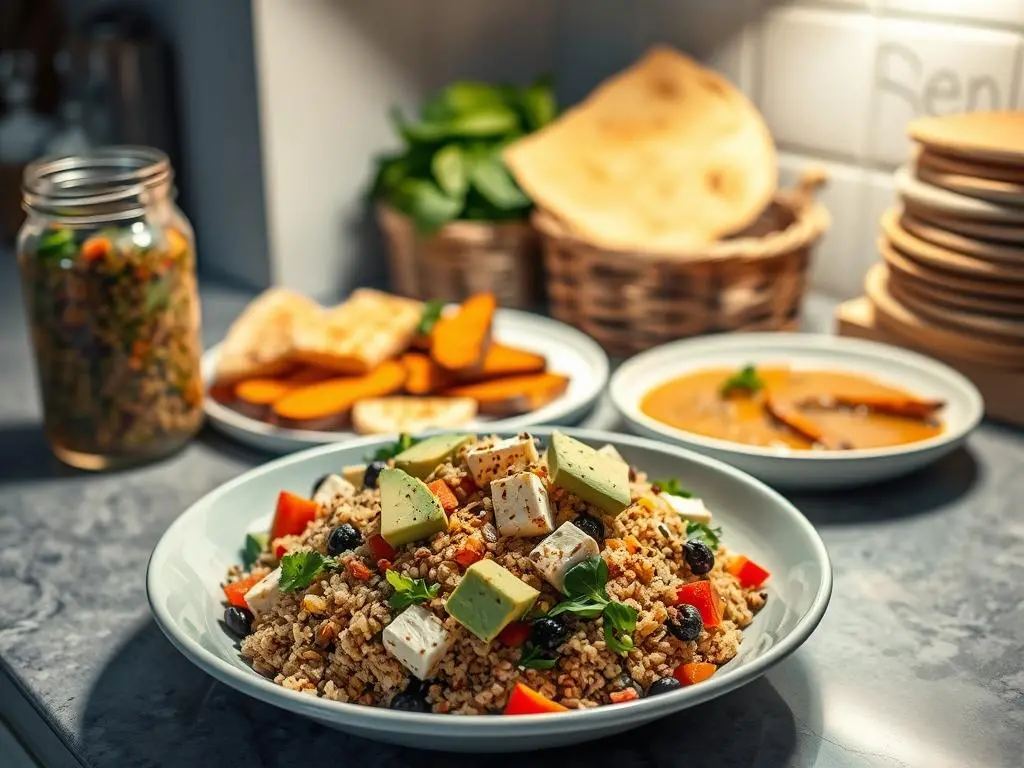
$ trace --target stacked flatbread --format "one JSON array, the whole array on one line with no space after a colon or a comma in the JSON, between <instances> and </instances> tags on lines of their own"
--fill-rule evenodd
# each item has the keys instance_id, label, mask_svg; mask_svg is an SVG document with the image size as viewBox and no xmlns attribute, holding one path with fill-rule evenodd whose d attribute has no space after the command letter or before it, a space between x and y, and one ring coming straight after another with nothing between
<instances>
[{"instance_id":1,"label":"stacked flatbread","mask_svg":"<svg viewBox=\"0 0 1024 768\"><path fill-rule=\"evenodd\" d=\"M770 202L777 185L777 157L771 134L754 105L723 77L670 48L656 46L638 63L600 85L588 98L543 129L508 146L503 157L517 181L538 206L576 236L606 248L642 251L679 251L711 242L748 227Z\"/></svg>"}]
</instances>

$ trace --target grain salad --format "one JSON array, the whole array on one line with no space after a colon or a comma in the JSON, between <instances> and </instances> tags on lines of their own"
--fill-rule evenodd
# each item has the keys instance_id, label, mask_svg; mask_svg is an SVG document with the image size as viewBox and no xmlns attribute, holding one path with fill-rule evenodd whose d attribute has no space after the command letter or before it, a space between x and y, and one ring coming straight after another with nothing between
<instances>
[{"instance_id":1,"label":"grain salad","mask_svg":"<svg viewBox=\"0 0 1024 768\"><path fill-rule=\"evenodd\" d=\"M382 449L364 465L347 467L314 482L310 499L282 491L270 531L246 535L243 565L231 569L225 584L225 627L240 639L241 654L259 674L286 688L333 700L410 711L471 715L552 712L621 703L702 682L737 654L744 631L768 597L763 587L769 573L745 556L728 552L707 508L675 479L649 479L642 469L628 465L612 446L594 447L554 431L546 447L527 433L510 438L442 435Z\"/></svg>"}]
</instances>

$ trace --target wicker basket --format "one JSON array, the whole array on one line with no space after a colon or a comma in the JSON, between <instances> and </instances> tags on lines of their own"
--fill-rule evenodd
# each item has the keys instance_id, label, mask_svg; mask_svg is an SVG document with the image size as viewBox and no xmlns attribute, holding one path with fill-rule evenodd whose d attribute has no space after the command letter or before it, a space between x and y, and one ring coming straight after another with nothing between
<instances>
[{"instance_id":1,"label":"wicker basket","mask_svg":"<svg viewBox=\"0 0 1024 768\"><path fill-rule=\"evenodd\" d=\"M613 356L626 356L671 340L706 333L740 330L782 330L796 327L803 296L811 248L829 226L829 214L813 195L826 178L823 172L805 172L796 189L780 191L758 221L737 236L687 252L662 253L610 251L575 238L553 216L538 210L532 219L541 233L547 277L547 291L551 314L592 336Z\"/></svg>"},{"instance_id":2,"label":"wicker basket","mask_svg":"<svg viewBox=\"0 0 1024 768\"><path fill-rule=\"evenodd\" d=\"M456 221L444 226L433 236L423 237L418 234L411 219L387 206L378 206L377 215L386 239L392 289L401 294L421 299L441 299L447 301L460 301L477 292L493 292L501 306L525 308L536 306L541 300L541 260L539 235L529 221L492 222Z\"/></svg>"}]
</instances>

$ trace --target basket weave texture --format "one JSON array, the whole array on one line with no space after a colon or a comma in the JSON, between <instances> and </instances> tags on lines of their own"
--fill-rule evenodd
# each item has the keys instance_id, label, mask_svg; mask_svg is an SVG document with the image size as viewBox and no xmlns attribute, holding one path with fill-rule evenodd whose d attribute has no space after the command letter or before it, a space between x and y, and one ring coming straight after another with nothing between
<instances>
[{"instance_id":1,"label":"basket weave texture","mask_svg":"<svg viewBox=\"0 0 1024 768\"><path fill-rule=\"evenodd\" d=\"M796 328L805 288L811 250L831 222L827 212L813 197L826 178L821 171L806 172L795 190L780 190L757 222L734 237L684 252L641 252L604 249L576 238L552 216L538 209L532 218L541 235L551 315L593 336L612 356L627 356L671 340L707 333L744 330L786 330Z\"/></svg>"},{"instance_id":2,"label":"basket weave texture","mask_svg":"<svg viewBox=\"0 0 1024 768\"><path fill-rule=\"evenodd\" d=\"M539 235L530 221L494 222L456 221L443 226L436 234L426 237L419 234L410 218L388 206L378 206L377 215L386 240L391 286L396 293L424 300L431 299L458 302L477 292L493 292L502 307L531 308L540 301L542 267Z\"/></svg>"}]
</instances>

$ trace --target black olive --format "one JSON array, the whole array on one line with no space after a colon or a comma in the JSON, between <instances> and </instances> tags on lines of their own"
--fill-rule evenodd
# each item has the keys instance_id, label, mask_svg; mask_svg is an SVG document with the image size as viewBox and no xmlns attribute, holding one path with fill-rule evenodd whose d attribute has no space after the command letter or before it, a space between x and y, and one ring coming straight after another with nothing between
<instances>
[{"instance_id":1,"label":"black olive","mask_svg":"<svg viewBox=\"0 0 1024 768\"><path fill-rule=\"evenodd\" d=\"M319 489L322 484L327 480L330 475L326 474L317 479L312 486L312 490L310 496L311 498L315 496Z\"/></svg>"},{"instance_id":2,"label":"black olive","mask_svg":"<svg viewBox=\"0 0 1024 768\"><path fill-rule=\"evenodd\" d=\"M377 488L378 480L380 473L389 466L385 461L371 461L366 468L364 475L364 485L366 488L373 489Z\"/></svg>"},{"instance_id":3,"label":"black olive","mask_svg":"<svg viewBox=\"0 0 1024 768\"><path fill-rule=\"evenodd\" d=\"M362 543L362 535L350 524L346 523L336 527L330 532L327 542L327 551L329 556L336 556L356 548Z\"/></svg>"},{"instance_id":4,"label":"black olive","mask_svg":"<svg viewBox=\"0 0 1024 768\"><path fill-rule=\"evenodd\" d=\"M686 542L684 546L684 553L685 559L692 572L696 575L702 575L707 573L713 568L715 561L714 555L710 548L700 540L693 539Z\"/></svg>"},{"instance_id":5,"label":"black olive","mask_svg":"<svg viewBox=\"0 0 1024 768\"><path fill-rule=\"evenodd\" d=\"M654 681L649 687L647 691L647 696L652 696L670 692L681 688L681 684L675 677L665 677Z\"/></svg>"},{"instance_id":6,"label":"black olive","mask_svg":"<svg viewBox=\"0 0 1024 768\"><path fill-rule=\"evenodd\" d=\"M677 607L668 609L669 615L666 625L669 630L674 636L683 641L696 641L703 630L703 622L699 611L695 606L688 604L683 604Z\"/></svg>"},{"instance_id":7,"label":"black olive","mask_svg":"<svg viewBox=\"0 0 1024 768\"><path fill-rule=\"evenodd\" d=\"M403 692L395 696L391 701L390 708L401 711L414 712L430 712L431 708L423 695L418 693Z\"/></svg>"},{"instance_id":8,"label":"black olive","mask_svg":"<svg viewBox=\"0 0 1024 768\"><path fill-rule=\"evenodd\" d=\"M577 527L600 544L604 540L605 532L603 523L596 517L586 514L581 514L575 518L572 522Z\"/></svg>"},{"instance_id":9,"label":"black olive","mask_svg":"<svg viewBox=\"0 0 1024 768\"><path fill-rule=\"evenodd\" d=\"M247 636L251 633L252 623L254 619L253 615L248 609L234 606L230 606L225 610L224 617L224 622L230 632L240 638Z\"/></svg>"},{"instance_id":10,"label":"black olive","mask_svg":"<svg viewBox=\"0 0 1024 768\"><path fill-rule=\"evenodd\" d=\"M566 641L570 634L569 627L561 620L557 618L544 617L536 620L532 623L531 640L533 644L544 650L554 651Z\"/></svg>"}]
</instances>

